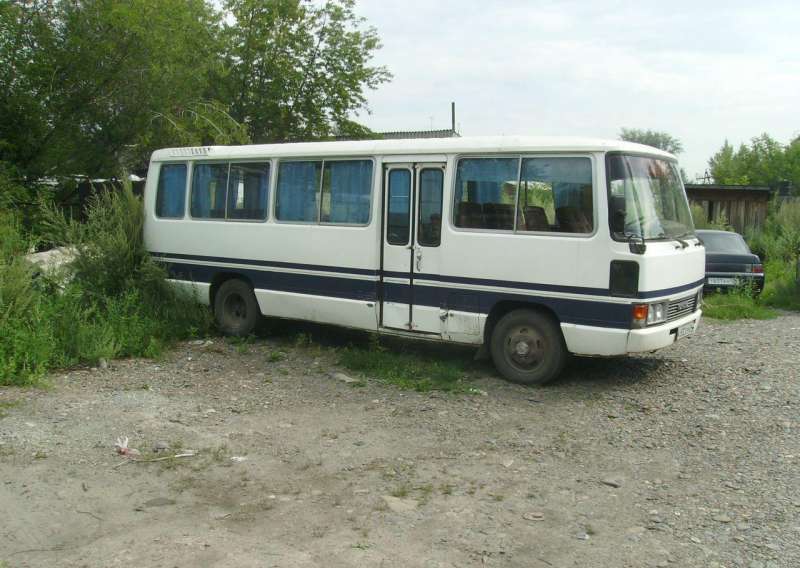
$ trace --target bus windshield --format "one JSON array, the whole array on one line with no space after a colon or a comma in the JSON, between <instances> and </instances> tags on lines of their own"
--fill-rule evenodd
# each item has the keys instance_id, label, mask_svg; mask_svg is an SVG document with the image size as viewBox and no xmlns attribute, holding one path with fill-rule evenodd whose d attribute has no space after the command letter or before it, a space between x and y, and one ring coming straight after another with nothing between
<instances>
[{"instance_id":1,"label":"bus windshield","mask_svg":"<svg viewBox=\"0 0 800 568\"><path fill-rule=\"evenodd\" d=\"M676 164L672 161L653 157L611 154L607 158L609 202L609 216L612 234L617 239L642 238L646 240L677 239L694 234L693 222L681 179Z\"/></svg>"}]
</instances>

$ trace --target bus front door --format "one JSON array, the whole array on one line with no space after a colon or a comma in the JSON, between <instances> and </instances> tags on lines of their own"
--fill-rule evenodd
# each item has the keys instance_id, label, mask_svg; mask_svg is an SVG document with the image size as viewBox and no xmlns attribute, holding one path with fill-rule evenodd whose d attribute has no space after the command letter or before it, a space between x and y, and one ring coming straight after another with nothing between
<instances>
[{"instance_id":1,"label":"bus front door","mask_svg":"<svg viewBox=\"0 0 800 568\"><path fill-rule=\"evenodd\" d=\"M441 163L420 163L390 164L384 171L384 198L381 323L383 327L440 335L442 331L442 321L438 298L438 287L426 286L424 282L439 273L439 247L441 234L443 186L445 165Z\"/></svg>"}]
</instances>

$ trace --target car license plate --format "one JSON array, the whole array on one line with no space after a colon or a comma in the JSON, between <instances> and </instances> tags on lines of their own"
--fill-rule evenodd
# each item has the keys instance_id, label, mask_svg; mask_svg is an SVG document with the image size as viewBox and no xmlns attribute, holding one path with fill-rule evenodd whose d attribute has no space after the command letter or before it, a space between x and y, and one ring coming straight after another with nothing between
<instances>
[{"instance_id":1,"label":"car license plate","mask_svg":"<svg viewBox=\"0 0 800 568\"><path fill-rule=\"evenodd\" d=\"M720 278L708 277L708 285L737 285L737 278Z\"/></svg>"},{"instance_id":2,"label":"car license plate","mask_svg":"<svg viewBox=\"0 0 800 568\"><path fill-rule=\"evenodd\" d=\"M691 335L694 331L695 326L695 322L691 322L681 326L677 328L677 338L675 339L680 339L687 336Z\"/></svg>"}]
</instances>

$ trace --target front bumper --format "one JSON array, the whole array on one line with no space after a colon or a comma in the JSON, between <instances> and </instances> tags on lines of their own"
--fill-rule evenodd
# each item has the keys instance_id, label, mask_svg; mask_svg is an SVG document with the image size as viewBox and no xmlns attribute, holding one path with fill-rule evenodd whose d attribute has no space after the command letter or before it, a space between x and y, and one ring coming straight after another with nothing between
<instances>
[{"instance_id":1,"label":"front bumper","mask_svg":"<svg viewBox=\"0 0 800 568\"><path fill-rule=\"evenodd\" d=\"M596 327L562 323L561 328L569 351L575 355L592 356L615 356L635 352L646 352L656 350L673 344L677 339L677 328L689 324L693 326L692 333L696 332L703 310L698 310L670 322L641 329L632 330Z\"/></svg>"},{"instance_id":2,"label":"front bumper","mask_svg":"<svg viewBox=\"0 0 800 568\"><path fill-rule=\"evenodd\" d=\"M694 312L676 320L662 324L642 329L631 330L628 334L627 343L627 353L653 351L671 345L677 341L677 336L678 328L688 325L693 325L691 333L696 332L698 326L702 315L702 310L699 309Z\"/></svg>"}]
</instances>

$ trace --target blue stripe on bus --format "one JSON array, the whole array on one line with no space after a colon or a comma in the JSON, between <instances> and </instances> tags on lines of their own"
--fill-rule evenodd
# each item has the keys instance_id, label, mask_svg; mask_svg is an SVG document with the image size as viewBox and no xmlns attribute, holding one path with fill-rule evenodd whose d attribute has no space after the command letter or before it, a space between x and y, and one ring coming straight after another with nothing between
<instances>
[{"instance_id":1,"label":"blue stripe on bus","mask_svg":"<svg viewBox=\"0 0 800 568\"><path fill-rule=\"evenodd\" d=\"M211 262L280 268L320 271L341 274L394 277L395 278L409 278L409 272L383 271L367 269L273 261L255 260L153 252L152 255L159 258L171 258L201 262ZM546 284L443 275L416 273L414 279L434 281L444 283L499 287L522 290L564 293L610 297L610 291L606 288L600 288ZM675 287L650 291L640 291L635 298L644 299L670 295L702 286L706 282L704 278L695 282Z\"/></svg>"},{"instance_id":2,"label":"blue stripe on bus","mask_svg":"<svg viewBox=\"0 0 800 568\"><path fill-rule=\"evenodd\" d=\"M346 277L320 276L294 273L235 268L236 273L247 277L251 282L254 288L356 300L371 301L376 301L377 281L351 279ZM211 283L215 275L227 269L213 266L183 263L168 263L167 268L171 278L201 283Z\"/></svg>"},{"instance_id":3,"label":"blue stripe on bus","mask_svg":"<svg viewBox=\"0 0 800 568\"><path fill-rule=\"evenodd\" d=\"M385 282L383 286L383 297L385 301L433 307L485 314L499 301L536 302L552 308L562 322L601 327L629 329L630 320L630 305L591 300L581 300L432 286L391 283ZM364 301L377 301L379 282L334 276L326 276L237 268L237 273L247 277L255 288L278 291ZM166 262L170 278L209 284L223 268L199 264Z\"/></svg>"},{"instance_id":4,"label":"blue stripe on bus","mask_svg":"<svg viewBox=\"0 0 800 568\"><path fill-rule=\"evenodd\" d=\"M561 322L598 327L630 329L631 317L631 304L614 303L595 300L584 300L467 289L447 288L414 284L413 288L406 284L384 283L384 300L401 303L412 303L417 305L482 314L488 314L494 305L502 301L511 301L525 303L535 302L550 308L558 317Z\"/></svg>"},{"instance_id":5,"label":"blue stripe on bus","mask_svg":"<svg viewBox=\"0 0 800 568\"><path fill-rule=\"evenodd\" d=\"M273 261L204 256L194 255L151 252L150 254L158 258L171 258L201 262L210 262L279 268L310 270L346 274L373 276L377 276L380 271L368 269L352 268L337 266L318 265Z\"/></svg>"}]
</instances>

